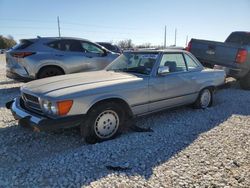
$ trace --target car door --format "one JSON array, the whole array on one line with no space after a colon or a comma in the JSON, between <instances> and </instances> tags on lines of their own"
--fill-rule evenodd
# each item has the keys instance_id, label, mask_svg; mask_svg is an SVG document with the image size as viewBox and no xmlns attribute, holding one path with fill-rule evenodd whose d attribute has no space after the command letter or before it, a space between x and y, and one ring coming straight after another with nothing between
<instances>
[{"instance_id":1,"label":"car door","mask_svg":"<svg viewBox=\"0 0 250 188\"><path fill-rule=\"evenodd\" d=\"M177 53L164 53L159 64L159 68L162 67L168 67L169 71L168 73L159 75L157 72L155 76L150 78L149 83L149 96L150 100L149 109L150 111L154 111L166 108L177 106L191 102L195 97L195 87L193 87L193 80L192 76L188 70L182 51Z\"/></svg>"},{"instance_id":2,"label":"car door","mask_svg":"<svg viewBox=\"0 0 250 188\"><path fill-rule=\"evenodd\" d=\"M103 49L93 43L92 43L88 41L81 41L81 45L84 51L84 55L88 58L90 63L89 65L91 70L100 70L105 68L112 60L108 55L108 53Z\"/></svg>"},{"instance_id":3,"label":"car door","mask_svg":"<svg viewBox=\"0 0 250 188\"><path fill-rule=\"evenodd\" d=\"M84 53L84 51L79 40L69 39L62 39L49 43L49 46L55 49L53 54L54 56L52 60L51 61L57 62L57 64L61 65L67 72L68 73L73 73L78 72L87 71L91 69L91 63L90 58L87 57Z\"/></svg>"}]
</instances>

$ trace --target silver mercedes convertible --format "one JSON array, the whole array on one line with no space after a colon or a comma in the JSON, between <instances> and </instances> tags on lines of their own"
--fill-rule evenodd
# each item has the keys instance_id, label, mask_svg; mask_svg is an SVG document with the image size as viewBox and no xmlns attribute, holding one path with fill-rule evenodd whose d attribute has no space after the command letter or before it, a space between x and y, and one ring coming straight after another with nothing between
<instances>
[{"instance_id":1,"label":"silver mercedes convertible","mask_svg":"<svg viewBox=\"0 0 250 188\"><path fill-rule=\"evenodd\" d=\"M19 125L31 127L34 131L46 131L77 126L80 126L81 134L87 142L93 143L110 139L115 137L124 127L128 126L127 120L135 117L170 108L185 105L193 104L194 107L205 109L211 106L213 101L213 92L216 87L224 83L225 79L225 72L221 70L205 69L193 55L188 52L180 50L166 50L158 51L148 51L126 52L113 61L105 70L99 71L52 77L34 81L24 84L21 88L21 96L5 104L7 108L11 109L14 117L19 120Z\"/></svg>"}]
</instances>

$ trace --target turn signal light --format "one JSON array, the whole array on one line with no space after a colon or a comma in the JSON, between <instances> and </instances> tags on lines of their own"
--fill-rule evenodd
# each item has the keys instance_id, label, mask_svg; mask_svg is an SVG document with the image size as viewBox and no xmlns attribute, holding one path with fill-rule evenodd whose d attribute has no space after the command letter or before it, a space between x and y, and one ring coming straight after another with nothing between
<instances>
[{"instance_id":1,"label":"turn signal light","mask_svg":"<svg viewBox=\"0 0 250 188\"><path fill-rule=\"evenodd\" d=\"M61 101L57 102L58 111L58 115L62 116L67 114L70 110L72 106L73 102L73 100L67 100L65 101Z\"/></svg>"},{"instance_id":2,"label":"turn signal light","mask_svg":"<svg viewBox=\"0 0 250 188\"><path fill-rule=\"evenodd\" d=\"M191 46L192 48L191 40L188 44L187 48L186 46L186 51L190 52L191 50Z\"/></svg>"}]
</instances>

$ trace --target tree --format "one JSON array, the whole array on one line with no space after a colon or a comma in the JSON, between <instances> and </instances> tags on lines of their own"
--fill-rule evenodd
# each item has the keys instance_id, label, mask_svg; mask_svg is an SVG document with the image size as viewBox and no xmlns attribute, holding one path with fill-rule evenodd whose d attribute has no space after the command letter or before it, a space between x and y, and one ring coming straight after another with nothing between
<instances>
[{"instance_id":1,"label":"tree","mask_svg":"<svg viewBox=\"0 0 250 188\"><path fill-rule=\"evenodd\" d=\"M145 44L137 45L137 48L149 48L154 47L150 44L152 43L143 43Z\"/></svg>"},{"instance_id":2,"label":"tree","mask_svg":"<svg viewBox=\"0 0 250 188\"><path fill-rule=\"evenodd\" d=\"M0 36L0 49L8 49L14 46L15 44L16 46L16 41L14 40L12 36L9 35L8 38L4 37L1 35Z\"/></svg>"},{"instance_id":3,"label":"tree","mask_svg":"<svg viewBox=\"0 0 250 188\"><path fill-rule=\"evenodd\" d=\"M122 40L117 43L118 46L123 49L129 49L134 47L134 44L133 44L131 39L124 39L126 40Z\"/></svg>"}]
</instances>

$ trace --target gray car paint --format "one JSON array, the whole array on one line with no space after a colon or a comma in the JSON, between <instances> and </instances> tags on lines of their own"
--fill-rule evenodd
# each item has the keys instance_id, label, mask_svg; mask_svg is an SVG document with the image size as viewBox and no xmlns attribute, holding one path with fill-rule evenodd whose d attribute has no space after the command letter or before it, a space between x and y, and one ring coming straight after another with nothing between
<instances>
[{"instance_id":1,"label":"gray car paint","mask_svg":"<svg viewBox=\"0 0 250 188\"><path fill-rule=\"evenodd\" d=\"M105 70L61 76L53 77L30 82L26 84L21 88L21 92L29 93L38 97L52 101L58 101L70 99L75 101L68 115L86 114L91 107L98 102L107 99L117 98L126 102L135 116L138 116L164 109L192 103L197 99L199 93L203 88L212 86L215 87L224 83L225 76L225 72L221 70L204 69L199 62L199 67L195 70L175 73L171 73L164 75L158 75L157 71L162 54L171 52L186 53L198 62L190 53L179 50L169 50L165 51L159 52L159 56L150 75L144 75L109 71Z\"/></svg>"},{"instance_id":2,"label":"gray car paint","mask_svg":"<svg viewBox=\"0 0 250 188\"><path fill-rule=\"evenodd\" d=\"M42 68L46 66L51 66L51 65L59 67L63 70L65 74L75 73L80 72L100 70L103 69L116 58L119 56L118 54L111 52L103 47L86 39L74 38L63 37L59 38L55 37L46 37L48 38L26 39L35 43L26 48L21 50L11 49L6 53L6 70L17 74L22 77L27 78L35 79L39 71ZM101 49L106 52L106 55L91 53L79 52L67 51L63 51L52 48L46 45L50 42L63 39L80 41L87 42L93 44L97 46ZM11 54L17 52L36 52L36 54L22 58L17 58L12 56Z\"/></svg>"}]
</instances>

